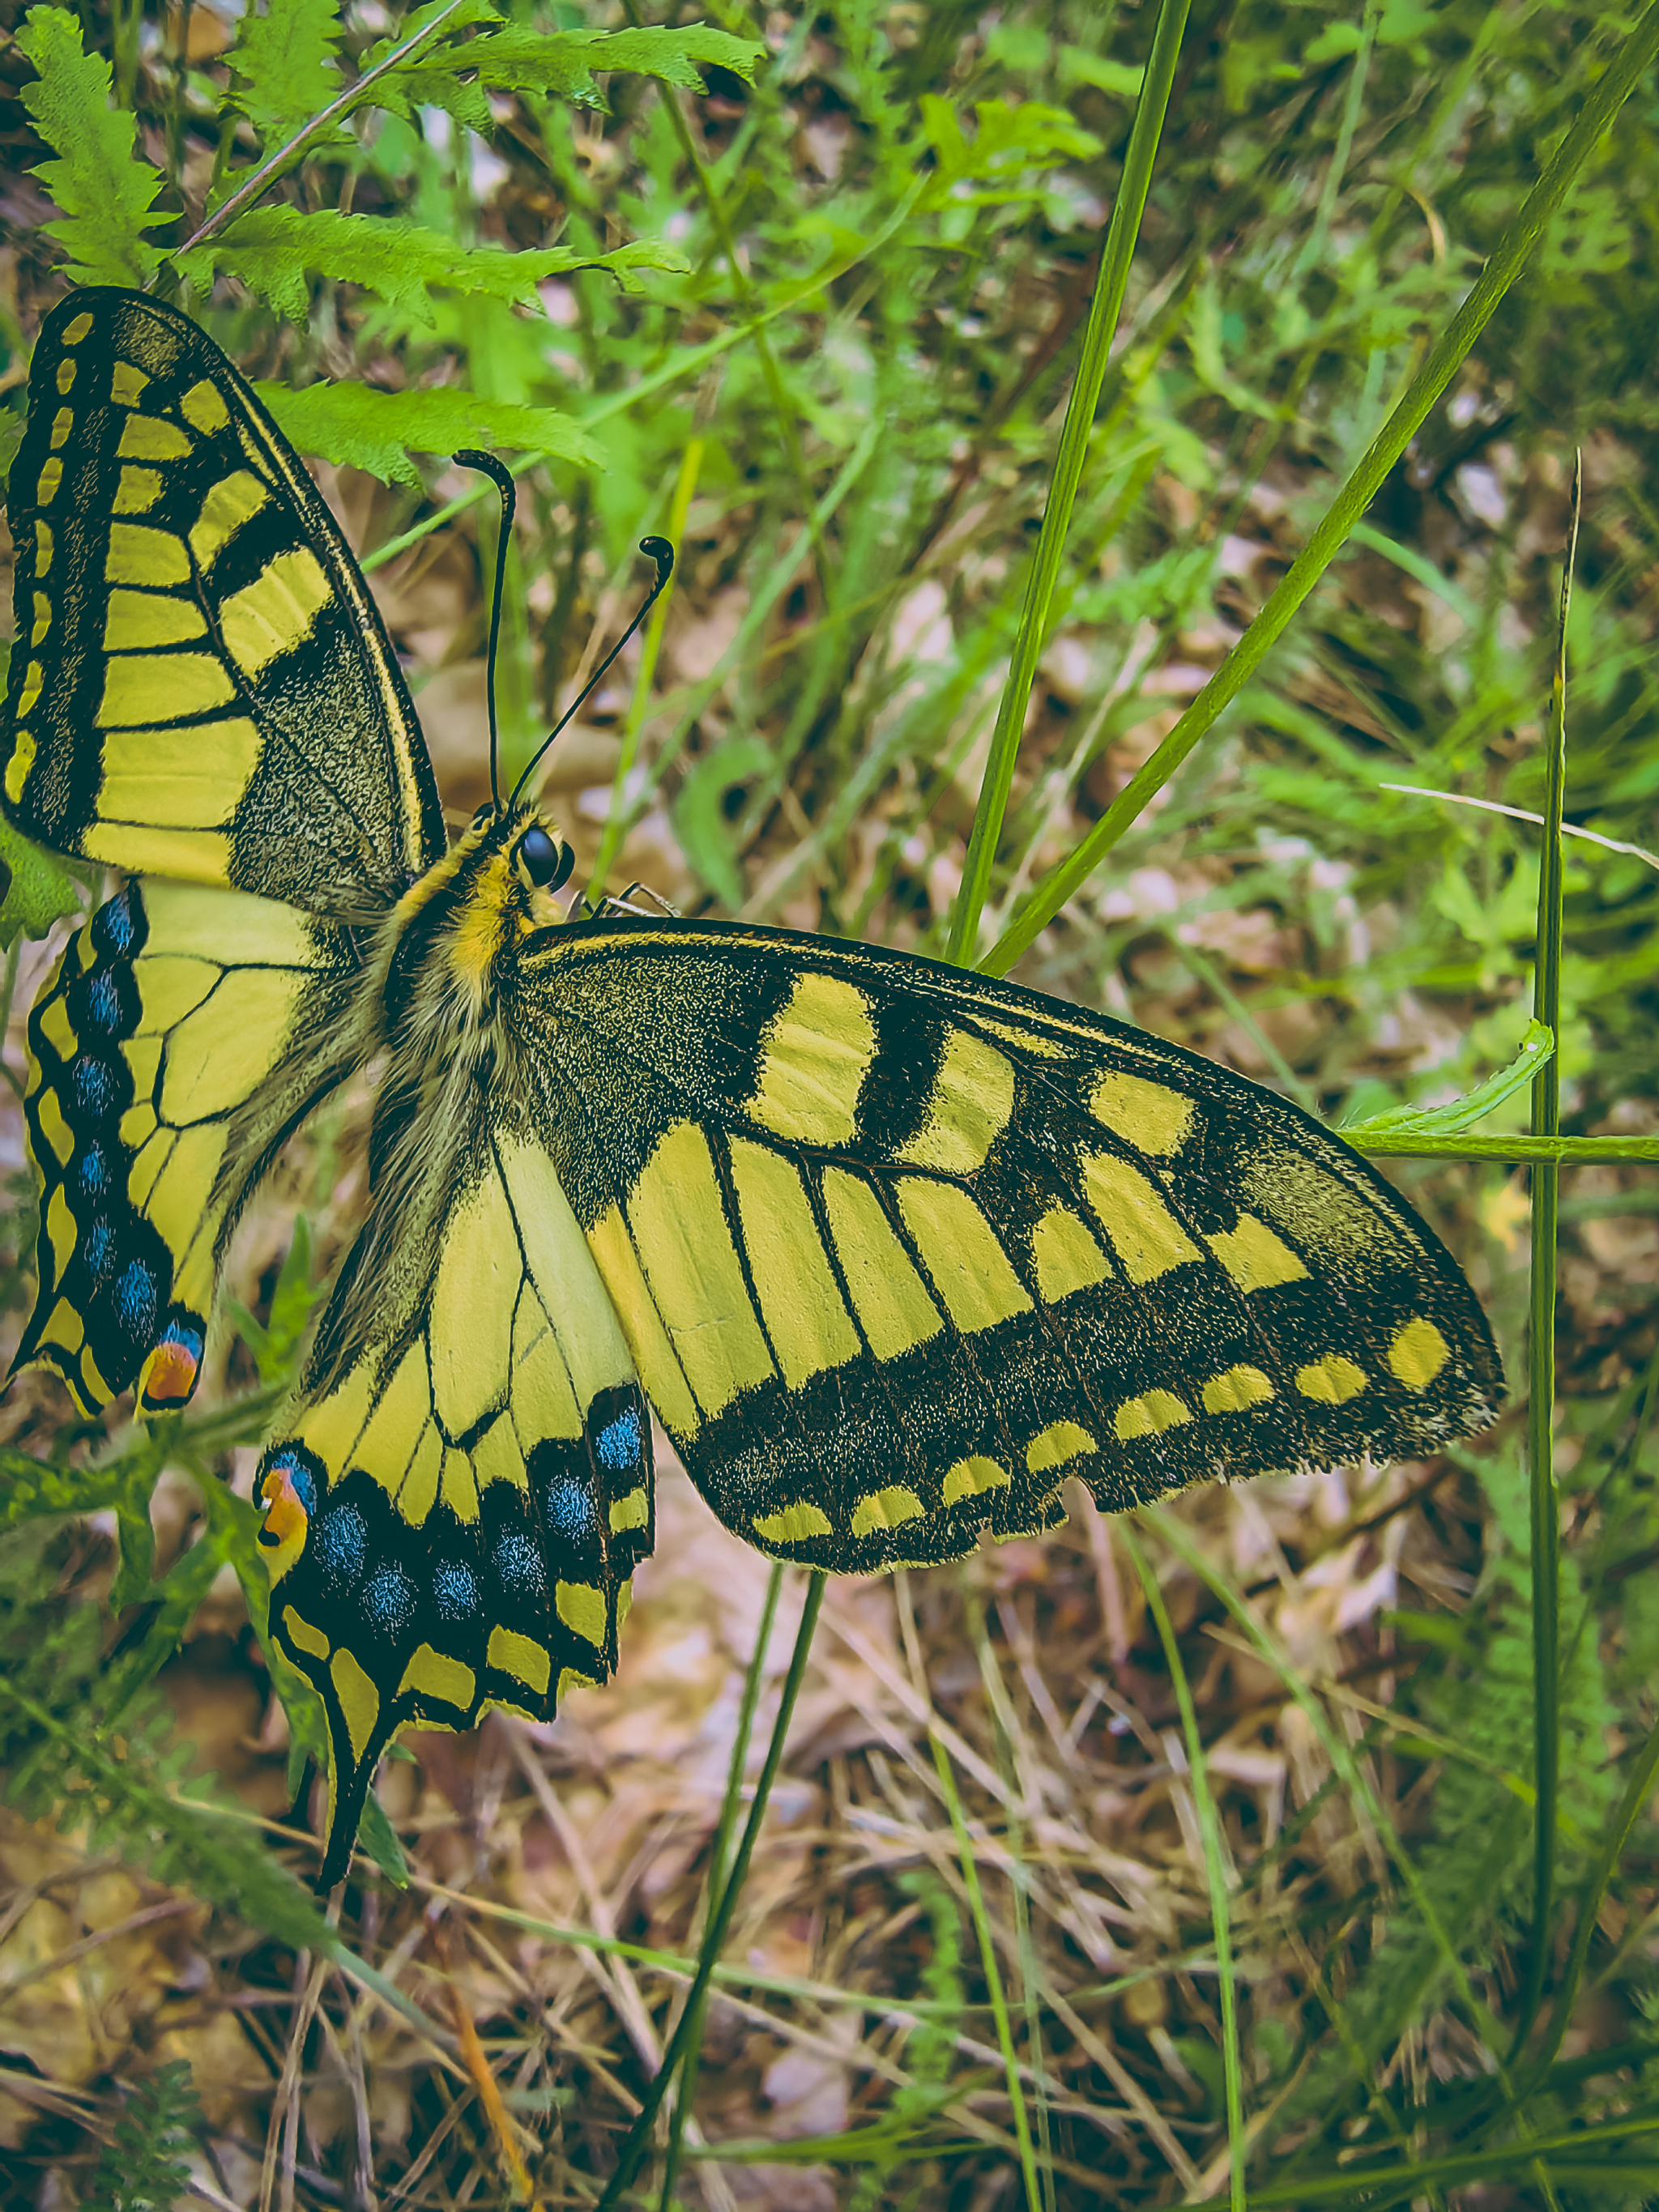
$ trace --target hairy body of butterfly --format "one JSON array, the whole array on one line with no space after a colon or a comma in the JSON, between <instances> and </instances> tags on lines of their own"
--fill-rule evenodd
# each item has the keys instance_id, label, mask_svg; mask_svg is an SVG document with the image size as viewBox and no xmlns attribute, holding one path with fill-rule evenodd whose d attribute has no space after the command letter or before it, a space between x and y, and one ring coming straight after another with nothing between
<instances>
[{"instance_id":1,"label":"hairy body of butterfly","mask_svg":"<svg viewBox=\"0 0 1659 2212\"><path fill-rule=\"evenodd\" d=\"M647 1398L709 1504L744 1539L782 1558L848 1572L957 1556L979 1538L1051 1526L1070 1474L1111 1510L1207 1478L1433 1449L1491 1419L1503 1387L1489 1333L1467 1283L1431 1234L1365 1163L1294 1107L1190 1054L1078 1009L908 956L739 925L623 917L561 922L552 901L571 849L532 807L491 807L446 852L430 768L393 659L349 555L300 465L219 350L180 315L134 295L84 291L54 311L36 347L28 431L13 477L19 621L1 785L20 829L130 876L70 945L31 1015L27 1124L42 1195L39 1299L18 1358L53 1366L88 1411L131 1387L145 1413L183 1405L196 1385L217 1274L239 1211L285 1137L338 1085L376 1067L368 1218L331 1291L295 1395L258 1469L275 1647L318 1688L328 1712L334 1799L324 1882L342 1873L376 1760L404 1722L465 1728L492 1705L546 1718L569 1681L603 1679L653 1523Z\"/></svg>"}]
</instances>

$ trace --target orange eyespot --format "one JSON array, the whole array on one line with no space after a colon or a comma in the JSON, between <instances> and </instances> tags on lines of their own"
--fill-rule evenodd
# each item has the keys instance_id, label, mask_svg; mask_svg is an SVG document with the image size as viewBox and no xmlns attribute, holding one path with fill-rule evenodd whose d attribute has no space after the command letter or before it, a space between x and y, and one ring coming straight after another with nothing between
<instances>
[{"instance_id":1,"label":"orange eyespot","mask_svg":"<svg viewBox=\"0 0 1659 2212\"><path fill-rule=\"evenodd\" d=\"M140 1409L147 1413L177 1411L191 1400L198 1382L204 1348L202 1328L189 1319L175 1318L167 1322L159 1340L147 1357L138 1377L137 1395Z\"/></svg>"},{"instance_id":2,"label":"orange eyespot","mask_svg":"<svg viewBox=\"0 0 1659 2212\"><path fill-rule=\"evenodd\" d=\"M269 1562L273 1580L284 1572L304 1547L317 1498L315 1475L294 1446L283 1446L269 1454L256 1486L256 1501L264 1510L264 1522L258 1534L260 1546L277 1555Z\"/></svg>"}]
</instances>

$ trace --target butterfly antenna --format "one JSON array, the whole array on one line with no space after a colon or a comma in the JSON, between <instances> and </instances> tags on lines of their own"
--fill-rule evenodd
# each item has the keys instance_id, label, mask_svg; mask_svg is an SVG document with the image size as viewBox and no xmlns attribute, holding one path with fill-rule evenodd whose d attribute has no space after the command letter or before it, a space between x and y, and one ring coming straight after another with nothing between
<instances>
[{"instance_id":1,"label":"butterfly antenna","mask_svg":"<svg viewBox=\"0 0 1659 2212\"><path fill-rule=\"evenodd\" d=\"M489 765L492 802L497 812L501 811L498 781L498 733L495 687L496 658L511 527L516 507L516 489L510 473L495 456L476 449L464 449L453 454L453 463L486 474L495 485L501 496L501 514L497 541L486 674L488 712L490 743Z\"/></svg>"},{"instance_id":2,"label":"butterfly antenna","mask_svg":"<svg viewBox=\"0 0 1659 2212\"><path fill-rule=\"evenodd\" d=\"M550 747L593 691L634 634L644 621L672 577L675 557L674 548L661 537L649 536L640 541L639 550L653 560L658 571L649 594L615 646L534 754L515 786L508 806L515 803L526 781Z\"/></svg>"}]
</instances>

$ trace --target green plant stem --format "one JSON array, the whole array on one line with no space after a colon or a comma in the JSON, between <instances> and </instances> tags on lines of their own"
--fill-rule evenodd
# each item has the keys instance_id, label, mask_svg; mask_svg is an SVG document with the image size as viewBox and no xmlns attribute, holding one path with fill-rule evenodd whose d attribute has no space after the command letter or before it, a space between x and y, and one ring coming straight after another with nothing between
<instances>
[{"instance_id":1,"label":"green plant stem","mask_svg":"<svg viewBox=\"0 0 1659 2212\"><path fill-rule=\"evenodd\" d=\"M744 1882L785 1746L790 1722L799 1692L826 1583L825 1572L815 1569L810 1576L799 1626L782 1690L779 1710L747 1820L730 1872L706 1929L697 1966L681 2016L620 2153L617 2166L596 2207L596 2212L615 2212L643 2160L658 2113L689 2041Z\"/></svg>"},{"instance_id":2,"label":"green plant stem","mask_svg":"<svg viewBox=\"0 0 1659 2212\"><path fill-rule=\"evenodd\" d=\"M1028 2212L1041 2212L1042 2200L1034 2150L1013 2040L1011 2021L996 1956L994 1938L978 1875L974 1848L947 1748L930 1725L929 1743L951 1820L970 1913L977 1937L1013 2119Z\"/></svg>"},{"instance_id":3,"label":"green plant stem","mask_svg":"<svg viewBox=\"0 0 1659 2212\"><path fill-rule=\"evenodd\" d=\"M726 1886L726 1866L738 1811L763 1668L782 1585L783 1565L775 1559L771 1566L760 1620L746 1672L724 1798L711 1845L707 1884L706 1924L711 1922ZM700 2046L708 1996L706 1984L687 2036L678 2092L670 2121L659 2212L670 2212L682 2150L684 2126L693 2107L700 2061Z\"/></svg>"},{"instance_id":4,"label":"green plant stem","mask_svg":"<svg viewBox=\"0 0 1659 2212\"><path fill-rule=\"evenodd\" d=\"M1659 1775L1659 1723L1650 1733L1632 1770L1623 1796L1603 1839L1601 1849L1584 1889L1572 1947L1556 1997L1547 2038L1517 2096L1525 2100L1543 2085L1567 2032L1600 1913L1614 1871L1635 1824L1645 1809Z\"/></svg>"},{"instance_id":5,"label":"green plant stem","mask_svg":"<svg viewBox=\"0 0 1659 2212\"><path fill-rule=\"evenodd\" d=\"M1203 1844L1215 1945L1221 2013L1225 2106L1229 2149L1231 2212L1244 2212L1246 2136L1243 2116L1235 1972L1231 1944L1231 1918L1227 1871L1216 1806L1209 1784L1206 1758L1186 1669L1158 1577L1126 1518L1120 1521L1116 1533L1139 1577L1159 1635L1179 1707L1197 1818Z\"/></svg>"},{"instance_id":6,"label":"green plant stem","mask_svg":"<svg viewBox=\"0 0 1659 2212\"><path fill-rule=\"evenodd\" d=\"M1542 2000L1550 1942L1559 1782L1559 1507L1553 1471L1554 1352L1559 1168L1553 1161L1540 1161L1532 1168L1528 1436L1530 1501L1534 1709L1534 1834L1533 1911L1515 2055L1523 2048ZM1582 461L1575 477L1572 522L1561 589L1559 642L1552 692L1538 906L1534 1017L1559 1039L1563 902L1562 822L1565 779L1566 637L1582 485ZM1534 1134L1549 1139L1559 1130L1559 1051L1538 1069L1530 1085Z\"/></svg>"},{"instance_id":7,"label":"green plant stem","mask_svg":"<svg viewBox=\"0 0 1659 2212\"><path fill-rule=\"evenodd\" d=\"M1245 633L1163 741L1068 858L1036 884L1014 921L979 964L984 972L1003 975L1032 944L1138 817L1243 689L1314 588L1512 285L1613 118L1659 52L1659 0L1652 0L1626 36L1477 281L1304 547Z\"/></svg>"},{"instance_id":8,"label":"green plant stem","mask_svg":"<svg viewBox=\"0 0 1659 2212\"><path fill-rule=\"evenodd\" d=\"M1004 687L947 941L946 959L964 965L972 957L1006 812L1033 679L1048 634L1049 616L1073 513L1166 112L1190 0L1163 0L1095 286L1079 362L1067 406L1008 678Z\"/></svg>"},{"instance_id":9,"label":"green plant stem","mask_svg":"<svg viewBox=\"0 0 1659 2212\"><path fill-rule=\"evenodd\" d=\"M1642 1136L1596 1138L1533 1134L1478 1136L1455 1133L1443 1137L1383 1134L1354 1139L1339 1129L1338 1133L1365 1157L1407 1157L1540 1163L1567 1165L1659 1160L1659 1137Z\"/></svg>"},{"instance_id":10,"label":"green plant stem","mask_svg":"<svg viewBox=\"0 0 1659 2212\"><path fill-rule=\"evenodd\" d=\"M176 261L234 222L300 160L317 137L360 104L370 88L431 40L461 5L461 0L452 0L439 15L394 50L308 121L265 161L218 209L210 212L187 240L170 257Z\"/></svg>"}]
</instances>

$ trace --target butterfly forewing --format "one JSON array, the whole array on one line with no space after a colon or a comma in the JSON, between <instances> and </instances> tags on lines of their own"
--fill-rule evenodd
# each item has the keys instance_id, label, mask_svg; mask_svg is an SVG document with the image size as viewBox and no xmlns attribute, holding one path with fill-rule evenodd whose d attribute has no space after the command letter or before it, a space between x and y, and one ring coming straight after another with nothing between
<instances>
[{"instance_id":1,"label":"butterfly forewing","mask_svg":"<svg viewBox=\"0 0 1659 2212\"><path fill-rule=\"evenodd\" d=\"M1079 1474L1115 1510L1203 1479L1431 1450L1492 1419L1502 1380L1486 1325L1461 1272L1399 1195L1298 1109L1186 1052L1019 989L907 957L732 926L618 921L539 939L524 1006L544 1044L549 1139L649 1392L703 1494L736 1533L782 1555L847 1571L956 1555L986 1526L1000 1534L1051 1522L1064 1476Z\"/></svg>"},{"instance_id":2,"label":"butterfly forewing","mask_svg":"<svg viewBox=\"0 0 1659 2212\"><path fill-rule=\"evenodd\" d=\"M29 423L9 480L20 635L11 658L1 787L16 826L41 843L127 870L234 886L323 913L367 915L386 906L444 850L435 785L397 665L362 576L308 476L246 384L207 337L176 311L136 294L91 289L70 295L43 325L32 362Z\"/></svg>"}]
</instances>

